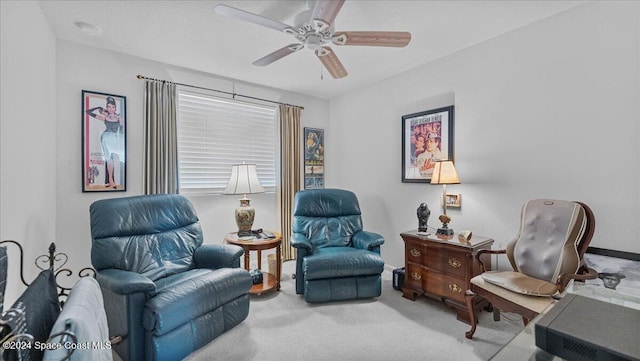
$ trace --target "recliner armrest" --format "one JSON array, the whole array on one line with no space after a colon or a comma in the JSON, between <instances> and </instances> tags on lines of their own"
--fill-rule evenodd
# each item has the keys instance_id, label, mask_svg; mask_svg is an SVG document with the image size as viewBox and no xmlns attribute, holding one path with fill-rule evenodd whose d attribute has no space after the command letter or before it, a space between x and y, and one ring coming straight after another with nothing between
<instances>
[{"instance_id":1,"label":"recliner armrest","mask_svg":"<svg viewBox=\"0 0 640 361\"><path fill-rule=\"evenodd\" d=\"M304 249L310 252L313 250L313 246L309 240L303 235L300 233L293 233L290 240L291 246L298 249Z\"/></svg>"},{"instance_id":2,"label":"recliner armrest","mask_svg":"<svg viewBox=\"0 0 640 361\"><path fill-rule=\"evenodd\" d=\"M382 245L385 241L383 237L379 234L371 232L365 231L359 231L352 236L353 247L360 249L372 250L376 247Z\"/></svg>"},{"instance_id":3,"label":"recliner armrest","mask_svg":"<svg viewBox=\"0 0 640 361\"><path fill-rule=\"evenodd\" d=\"M140 292L147 293L145 292L155 291L156 287L155 283L146 276L133 272L117 269L105 269L96 273L96 279L102 287L108 289L114 293L124 295Z\"/></svg>"},{"instance_id":4,"label":"recliner armrest","mask_svg":"<svg viewBox=\"0 0 640 361\"><path fill-rule=\"evenodd\" d=\"M244 252L241 246L226 244L214 244L212 245L202 245L195 250L194 255L194 261L197 268L206 268L210 269L227 268L236 268L240 267L240 259Z\"/></svg>"}]
</instances>

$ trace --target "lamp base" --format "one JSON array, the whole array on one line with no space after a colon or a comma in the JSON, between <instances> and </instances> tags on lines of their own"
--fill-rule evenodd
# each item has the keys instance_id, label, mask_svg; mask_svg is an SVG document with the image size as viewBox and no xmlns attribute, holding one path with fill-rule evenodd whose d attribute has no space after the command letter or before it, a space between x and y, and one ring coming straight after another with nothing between
<instances>
[{"instance_id":1,"label":"lamp base","mask_svg":"<svg viewBox=\"0 0 640 361\"><path fill-rule=\"evenodd\" d=\"M240 206L236 208L235 213L235 219L239 232L251 232L252 227L255 217L255 209L250 204L250 199L245 196L240 199Z\"/></svg>"},{"instance_id":2,"label":"lamp base","mask_svg":"<svg viewBox=\"0 0 640 361\"><path fill-rule=\"evenodd\" d=\"M238 230L237 235L238 233L238 237L251 237L255 235L253 233L250 229L249 231L243 230Z\"/></svg>"}]
</instances>

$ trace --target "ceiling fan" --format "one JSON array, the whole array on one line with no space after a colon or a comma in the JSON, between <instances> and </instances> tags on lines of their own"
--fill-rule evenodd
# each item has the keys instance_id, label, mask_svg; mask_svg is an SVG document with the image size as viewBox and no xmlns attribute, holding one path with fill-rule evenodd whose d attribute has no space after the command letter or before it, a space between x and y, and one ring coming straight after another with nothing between
<instances>
[{"instance_id":1,"label":"ceiling fan","mask_svg":"<svg viewBox=\"0 0 640 361\"><path fill-rule=\"evenodd\" d=\"M266 66L286 56L305 48L313 50L323 65L334 79L342 78L349 75L329 44L340 45L392 47L403 47L409 44L411 37L410 32L368 31L357 31L335 32L333 23L345 0L316 0L314 8L302 12L295 17L295 25L291 26L281 22L223 4L216 5L214 11L219 14L259 25L293 35L298 42L290 44L267 55L253 62L257 66Z\"/></svg>"}]
</instances>

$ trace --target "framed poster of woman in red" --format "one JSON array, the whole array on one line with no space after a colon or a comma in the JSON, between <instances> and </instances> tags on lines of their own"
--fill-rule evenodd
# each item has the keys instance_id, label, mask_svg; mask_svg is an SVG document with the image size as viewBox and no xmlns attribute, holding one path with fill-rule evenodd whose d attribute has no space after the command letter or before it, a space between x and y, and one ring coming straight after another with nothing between
<instances>
[{"instance_id":1,"label":"framed poster of woman in red","mask_svg":"<svg viewBox=\"0 0 640 361\"><path fill-rule=\"evenodd\" d=\"M126 191L126 97L118 95L82 90L82 192Z\"/></svg>"}]
</instances>

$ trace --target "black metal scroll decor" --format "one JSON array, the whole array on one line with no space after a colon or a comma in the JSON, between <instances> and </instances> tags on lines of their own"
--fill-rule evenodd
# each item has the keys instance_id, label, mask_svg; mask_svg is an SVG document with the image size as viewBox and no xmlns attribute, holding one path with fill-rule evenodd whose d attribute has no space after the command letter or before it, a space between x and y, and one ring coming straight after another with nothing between
<instances>
[{"instance_id":1,"label":"black metal scroll decor","mask_svg":"<svg viewBox=\"0 0 640 361\"><path fill-rule=\"evenodd\" d=\"M48 254L44 254L35 258L35 265L38 269L43 270L52 269L54 273L56 281L56 285L59 290L58 295L61 304L62 306L67 298L71 288L62 286L58 281L58 276L61 274L66 277L71 277L74 272L67 268L63 268L69 260L68 254L56 251L56 246L54 242L49 245ZM24 274L24 251L22 245L16 241L12 240L0 241L0 245L6 243L10 243L15 245L19 248L20 258L20 277L22 282L25 286L29 286L29 283L25 281ZM78 273L78 277L95 277L96 273L92 267L84 267Z\"/></svg>"},{"instance_id":2,"label":"black metal scroll decor","mask_svg":"<svg viewBox=\"0 0 640 361\"><path fill-rule=\"evenodd\" d=\"M58 281L58 276L62 274L67 277L73 276L73 272L67 268L63 268L70 259L66 253L56 252L56 244L52 242L48 249L48 254L41 255L35 258L35 263L36 267L42 270L52 270L54 274L56 285L59 290L58 297L60 303L60 307L63 307L65 302L68 298L71 288L62 286ZM25 332L21 329L10 330L8 334L2 328L9 324L4 319L10 320L21 317L25 317L24 307L20 301L13 308L4 312L0 321L0 334L5 334L1 341L3 344L7 342L26 341L34 342L34 336ZM76 344L77 338L67 325L64 331L51 335L46 342L59 338L59 343L70 341ZM25 286L29 286L24 277L24 251L21 244L12 240L0 241L0 245L5 244L13 244L18 247L20 255L20 279ZM95 277L96 273L94 269L90 267L85 267L78 272L79 277L84 277L91 276ZM65 357L61 360L65 361L69 359L75 350L75 348L70 348ZM4 347L0 351L0 360L4 360ZM24 321L11 324L18 324L25 325ZM18 359L21 359L22 354L18 354Z\"/></svg>"}]
</instances>

